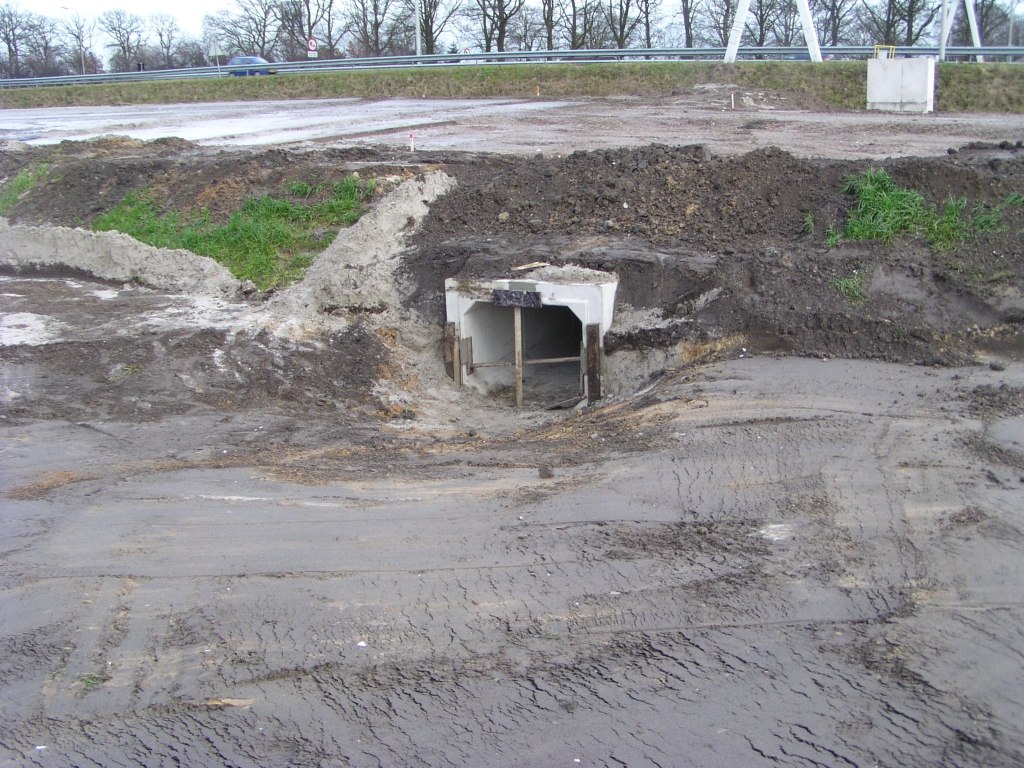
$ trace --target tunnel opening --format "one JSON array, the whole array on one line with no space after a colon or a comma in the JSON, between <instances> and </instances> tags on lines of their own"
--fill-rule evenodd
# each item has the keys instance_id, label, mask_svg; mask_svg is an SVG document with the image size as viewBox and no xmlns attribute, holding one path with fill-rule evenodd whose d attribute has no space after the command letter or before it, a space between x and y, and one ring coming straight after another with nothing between
<instances>
[{"instance_id":1,"label":"tunnel opening","mask_svg":"<svg viewBox=\"0 0 1024 768\"><path fill-rule=\"evenodd\" d=\"M604 334L611 325L616 281L613 275L588 271L589 283L518 280L462 281L450 279L446 281L447 322L445 336L445 361L448 374L459 386L470 386L497 396L512 390L517 406L568 407L585 399L590 402L600 398L600 374Z\"/></svg>"}]
</instances>

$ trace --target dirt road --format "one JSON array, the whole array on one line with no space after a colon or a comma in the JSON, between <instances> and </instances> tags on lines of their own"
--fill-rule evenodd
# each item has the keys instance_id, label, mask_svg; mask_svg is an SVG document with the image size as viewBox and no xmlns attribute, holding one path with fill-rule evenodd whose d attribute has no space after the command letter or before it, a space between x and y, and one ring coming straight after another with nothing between
<instances>
[{"instance_id":1,"label":"dirt road","mask_svg":"<svg viewBox=\"0 0 1024 768\"><path fill-rule=\"evenodd\" d=\"M207 146L288 146L306 148L330 146L387 146L407 149L411 132L420 151L456 150L529 154L538 152L567 154L573 151L660 143L672 145L707 144L715 154L734 155L773 145L802 157L866 159L937 155L972 141L999 141L1024 134L1024 116L1007 114L953 114L897 115L875 112L817 112L801 108L779 93L746 91L726 84L703 86L688 95L655 101L636 98L563 100L403 100L365 101L354 99L276 102L190 104L185 112L177 105L161 105L3 110L0 114L0 138L37 145L116 134L146 141L171 135Z\"/></svg>"},{"instance_id":2,"label":"dirt road","mask_svg":"<svg viewBox=\"0 0 1024 768\"><path fill-rule=\"evenodd\" d=\"M44 187L18 201L10 216L28 223L73 223L144 182L187 204L215 163L224 195L248 196L315 173L373 167L417 181L441 168L459 183L434 200L413 195L430 212L388 234L394 248L358 274L367 286L391 274L398 303L311 307L288 323L289 294L176 293L127 278L104 281L58 268L0 274L0 723L0 765L377 766L1015 766L1024 763L1024 635L1024 359L1018 330L1024 278L1019 211L1004 209L1003 229L975 237L953 254L914 240L827 248L801 225L808 210L846 215L838 182L861 166L804 161L773 151L718 160L696 147L527 160L436 151L426 162L391 149L233 154L172 143L105 142L61 146ZM438 281L448 274L477 275L541 257L619 273L621 319L608 338L608 364L621 372L621 393L581 412L517 411L505 399L454 388L444 376L438 345ZM1014 144L886 166L933 197L959 192L992 207L1017 188L1024 161ZM828 279L864 270L865 303L843 303ZM632 212L642 199L645 213L606 226L605 206ZM5 152L5 174L46 148ZM750 195L738 210L723 179ZM95 235L107 267L115 247ZM829 115L806 113L804 123L828 125ZM1004 124L993 139L1017 141ZM865 140L897 141L883 130Z\"/></svg>"}]
</instances>

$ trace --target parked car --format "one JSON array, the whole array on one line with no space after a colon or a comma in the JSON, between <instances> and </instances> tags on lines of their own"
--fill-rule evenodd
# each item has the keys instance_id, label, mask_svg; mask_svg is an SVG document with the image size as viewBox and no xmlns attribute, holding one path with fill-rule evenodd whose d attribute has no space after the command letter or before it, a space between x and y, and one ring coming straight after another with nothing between
<instances>
[{"instance_id":1,"label":"parked car","mask_svg":"<svg viewBox=\"0 0 1024 768\"><path fill-rule=\"evenodd\" d=\"M269 62L262 57L254 56L237 56L229 60L227 64L227 68L237 68L232 70L231 74L235 76L246 76L269 75L276 74L277 70L271 67Z\"/></svg>"}]
</instances>

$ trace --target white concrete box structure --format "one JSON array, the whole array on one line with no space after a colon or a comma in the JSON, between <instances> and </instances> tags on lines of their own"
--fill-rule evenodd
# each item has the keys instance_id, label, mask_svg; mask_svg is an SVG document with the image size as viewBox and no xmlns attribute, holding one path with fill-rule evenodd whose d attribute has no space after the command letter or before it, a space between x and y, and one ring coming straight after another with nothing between
<instances>
[{"instance_id":1,"label":"white concrete box structure","mask_svg":"<svg viewBox=\"0 0 1024 768\"><path fill-rule=\"evenodd\" d=\"M934 108L935 76L935 60L931 58L879 58L868 60L867 85L867 109L872 110L921 113L932 112Z\"/></svg>"},{"instance_id":2,"label":"white concrete box structure","mask_svg":"<svg viewBox=\"0 0 1024 768\"><path fill-rule=\"evenodd\" d=\"M521 278L463 280L451 278L445 281L447 320L445 335L445 361L448 374L459 386L466 384L487 392L515 385L517 407L523 404L523 380L537 388L564 391L570 386L589 401L600 399L600 374L604 337L613 323L617 276L588 269L545 267Z\"/></svg>"}]
</instances>

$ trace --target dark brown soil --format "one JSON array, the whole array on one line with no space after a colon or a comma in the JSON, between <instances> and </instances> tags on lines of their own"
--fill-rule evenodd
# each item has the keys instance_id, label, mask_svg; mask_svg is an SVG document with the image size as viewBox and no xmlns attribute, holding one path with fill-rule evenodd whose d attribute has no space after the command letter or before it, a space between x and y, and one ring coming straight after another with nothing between
<instances>
[{"instance_id":1,"label":"dark brown soil","mask_svg":"<svg viewBox=\"0 0 1024 768\"><path fill-rule=\"evenodd\" d=\"M406 266L417 287L409 300L432 320L441 321L443 278L504 275L514 265L538 261L578 264L619 274L618 302L658 310L678 324L610 335L608 352L744 333L752 349L935 364L961 364L984 346L1012 353L1020 348L1019 325L1024 316L1024 244L1024 209L1004 206L1001 230L979 235L954 252L936 251L920 240L903 239L887 247L877 242L845 243L830 249L824 244L828 227L842 228L854 200L840 191L847 176L867 169L867 163L802 160L772 148L733 158L711 157L704 147L653 147L573 154L565 158L501 159L447 166L459 178L459 188L434 206ZM937 205L952 197L966 197L971 205L999 206L1010 193L1024 188L1024 152L1018 146L981 146L942 158L888 161L882 165L900 185L917 190ZM830 281L857 273L869 276L869 301L855 305L840 297ZM704 309L695 312L696 300L716 289L721 294Z\"/></svg>"},{"instance_id":2,"label":"dark brown soil","mask_svg":"<svg viewBox=\"0 0 1024 768\"><path fill-rule=\"evenodd\" d=\"M331 182L355 170L370 176L405 176L439 166L459 180L458 189L436 203L415 237L404 267L411 288L406 302L435 324L443 321L443 280L448 277L498 277L517 264L539 261L613 271L620 277L618 303L662 313L660 326L613 332L607 340L608 353L741 334L751 350L950 365L968 363L979 351L1015 357L1020 353L1024 302L1024 208L1001 205L1011 193L1024 191L1024 150L1015 144L973 144L943 158L891 160L881 164L899 184L917 190L936 205L964 196L970 205L1002 206L1000 230L980 235L953 251L937 251L921 240L849 243L825 247L828 227L842 228L853 199L840 191L846 178L867 168L867 162L804 160L772 147L728 159L712 156L703 145L577 152L565 157L515 157L448 152L411 154L391 149L212 151L176 139L148 142L109 138L83 143L65 142L52 148L0 153L0 173L9 177L24 167L48 164L48 177L7 212L12 222L86 225L134 191L146 190L167 210L194 213L202 209L222 220L252 195L284 193L289 182ZM869 300L855 305L840 296L830 281L866 273Z\"/></svg>"}]
</instances>

